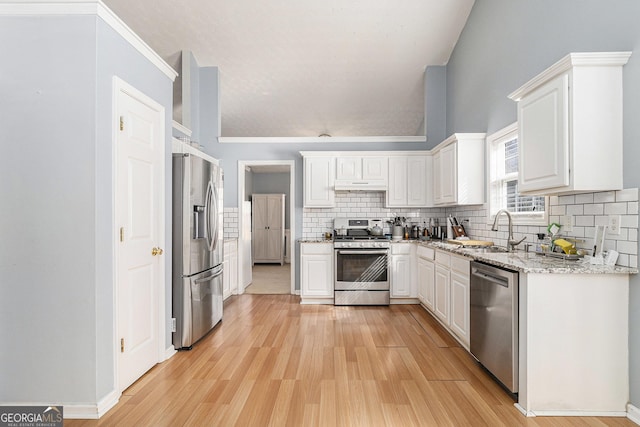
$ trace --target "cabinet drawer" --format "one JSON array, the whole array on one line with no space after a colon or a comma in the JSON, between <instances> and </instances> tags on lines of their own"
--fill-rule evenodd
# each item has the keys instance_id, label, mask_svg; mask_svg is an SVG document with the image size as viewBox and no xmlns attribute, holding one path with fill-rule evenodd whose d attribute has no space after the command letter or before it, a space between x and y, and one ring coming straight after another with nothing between
<instances>
[{"instance_id":1,"label":"cabinet drawer","mask_svg":"<svg viewBox=\"0 0 640 427\"><path fill-rule=\"evenodd\" d=\"M468 278L470 274L470 262L467 258L455 256L452 256L450 262L451 270L455 271Z\"/></svg>"},{"instance_id":2,"label":"cabinet drawer","mask_svg":"<svg viewBox=\"0 0 640 427\"><path fill-rule=\"evenodd\" d=\"M333 250L333 244L329 243L301 243L301 255L312 255L316 254L321 255L325 255L332 254Z\"/></svg>"},{"instance_id":3,"label":"cabinet drawer","mask_svg":"<svg viewBox=\"0 0 640 427\"><path fill-rule=\"evenodd\" d=\"M423 246L418 246L417 251L417 256L421 258L432 260L435 258L435 251L434 249Z\"/></svg>"},{"instance_id":4,"label":"cabinet drawer","mask_svg":"<svg viewBox=\"0 0 640 427\"><path fill-rule=\"evenodd\" d=\"M440 251L436 251L435 255L435 259L436 263L449 267L450 263L450 259L451 257L448 253Z\"/></svg>"},{"instance_id":5,"label":"cabinet drawer","mask_svg":"<svg viewBox=\"0 0 640 427\"><path fill-rule=\"evenodd\" d=\"M407 255L411 253L411 249L412 245L411 243L393 243L390 245L391 249L391 254L394 255Z\"/></svg>"}]
</instances>

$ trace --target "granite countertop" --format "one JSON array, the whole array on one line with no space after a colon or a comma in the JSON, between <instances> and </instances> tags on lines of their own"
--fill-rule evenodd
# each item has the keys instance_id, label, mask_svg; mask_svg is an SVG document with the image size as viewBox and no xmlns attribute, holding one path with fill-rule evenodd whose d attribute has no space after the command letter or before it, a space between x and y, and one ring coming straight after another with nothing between
<instances>
[{"instance_id":1,"label":"granite countertop","mask_svg":"<svg viewBox=\"0 0 640 427\"><path fill-rule=\"evenodd\" d=\"M298 239L298 242L301 243L319 243L332 244L333 246L333 240L329 240L322 238L318 238L314 239Z\"/></svg>"},{"instance_id":2,"label":"granite countertop","mask_svg":"<svg viewBox=\"0 0 640 427\"><path fill-rule=\"evenodd\" d=\"M509 253L505 252L485 252L481 249L471 248L463 248L458 245L432 241L430 242L422 242L421 244L428 247L444 250L452 253L465 256L475 260L525 273L582 274L637 274L639 269L619 266L593 265L589 264L587 260L570 261L538 255L534 252L530 252L518 251Z\"/></svg>"}]
</instances>

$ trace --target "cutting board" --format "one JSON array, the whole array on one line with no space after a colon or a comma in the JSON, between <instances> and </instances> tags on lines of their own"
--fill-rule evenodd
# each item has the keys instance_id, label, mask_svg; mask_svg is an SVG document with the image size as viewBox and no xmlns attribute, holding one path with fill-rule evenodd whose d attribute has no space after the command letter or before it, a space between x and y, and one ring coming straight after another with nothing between
<instances>
[{"instance_id":1,"label":"cutting board","mask_svg":"<svg viewBox=\"0 0 640 427\"><path fill-rule=\"evenodd\" d=\"M447 240L447 243L457 244L463 246L492 246L495 244L494 243L490 241L470 240Z\"/></svg>"}]
</instances>

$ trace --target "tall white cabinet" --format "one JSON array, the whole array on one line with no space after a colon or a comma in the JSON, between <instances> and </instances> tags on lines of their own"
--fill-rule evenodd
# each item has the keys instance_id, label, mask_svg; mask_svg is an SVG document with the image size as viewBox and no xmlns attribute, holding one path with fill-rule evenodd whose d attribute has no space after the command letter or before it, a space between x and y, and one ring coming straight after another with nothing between
<instances>
[{"instance_id":1,"label":"tall white cabinet","mask_svg":"<svg viewBox=\"0 0 640 427\"><path fill-rule=\"evenodd\" d=\"M252 194L252 213L253 217L252 226L253 263L284 263L285 208L285 194Z\"/></svg>"}]
</instances>

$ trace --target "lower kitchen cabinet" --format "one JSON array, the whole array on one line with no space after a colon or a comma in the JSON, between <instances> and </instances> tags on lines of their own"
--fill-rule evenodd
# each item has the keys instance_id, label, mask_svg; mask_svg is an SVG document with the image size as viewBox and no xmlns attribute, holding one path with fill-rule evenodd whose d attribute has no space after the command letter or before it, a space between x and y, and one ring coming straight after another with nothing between
<instances>
[{"instance_id":1,"label":"lower kitchen cabinet","mask_svg":"<svg viewBox=\"0 0 640 427\"><path fill-rule=\"evenodd\" d=\"M434 310L435 281L435 266L433 261L435 254L434 250L430 248L421 247L417 247L417 287L418 299L425 307L431 311Z\"/></svg>"},{"instance_id":2,"label":"lower kitchen cabinet","mask_svg":"<svg viewBox=\"0 0 640 427\"><path fill-rule=\"evenodd\" d=\"M451 329L466 346L469 346L470 340L470 261L466 258L453 255L451 257L450 284L450 294L451 304L450 321L449 325Z\"/></svg>"},{"instance_id":3,"label":"lower kitchen cabinet","mask_svg":"<svg viewBox=\"0 0 640 427\"><path fill-rule=\"evenodd\" d=\"M416 245L411 243L392 243L390 251L391 252L390 271L390 294L391 298L417 298L417 287L414 279L415 275L414 270L414 262Z\"/></svg>"},{"instance_id":4,"label":"lower kitchen cabinet","mask_svg":"<svg viewBox=\"0 0 640 427\"><path fill-rule=\"evenodd\" d=\"M469 334L470 328L470 261L465 257L455 255L439 250L435 250L435 263L430 260L434 257L419 247L417 260L418 276L418 297L424 306L447 328L450 333L456 337L465 348L469 348L470 338Z\"/></svg>"},{"instance_id":5,"label":"lower kitchen cabinet","mask_svg":"<svg viewBox=\"0 0 640 427\"><path fill-rule=\"evenodd\" d=\"M301 243L301 303L314 304L332 304L334 295L334 256L333 245L330 243Z\"/></svg>"},{"instance_id":6,"label":"lower kitchen cabinet","mask_svg":"<svg viewBox=\"0 0 640 427\"><path fill-rule=\"evenodd\" d=\"M223 278L223 300L230 296L238 293L238 263L237 244L237 240L233 239L234 240L228 240L224 242Z\"/></svg>"}]
</instances>

